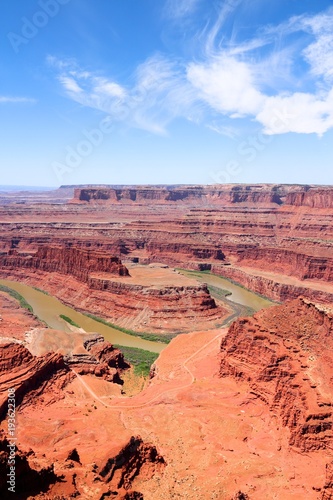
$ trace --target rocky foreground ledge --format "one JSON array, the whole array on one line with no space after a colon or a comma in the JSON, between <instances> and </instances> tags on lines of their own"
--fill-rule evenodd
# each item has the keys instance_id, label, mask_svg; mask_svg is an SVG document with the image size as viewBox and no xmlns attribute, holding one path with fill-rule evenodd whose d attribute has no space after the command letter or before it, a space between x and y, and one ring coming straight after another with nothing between
<instances>
[{"instance_id":1,"label":"rocky foreground ledge","mask_svg":"<svg viewBox=\"0 0 333 500\"><path fill-rule=\"evenodd\" d=\"M17 403L17 483L31 499L58 498L62 500L79 497L100 500L114 496L120 499L183 500L212 499L236 499L261 500L265 498L331 500L333 496L332 415L333 385L332 341L333 317L328 307L319 306L303 298L261 311L251 318L241 318L228 329L193 333L176 337L161 354L154 366L150 383L140 394L127 399L109 388L116 385L93 371L81 371L57 353L34 357L23 345L6 341L0 344L0 377L9 386L22 387ZM96 336L86 343L87 355L102 358L114 353L113 349ZM8 456L7 420L2 415L0 445L0 469L4 470ZM121 363L121 357L112 355L113 363Z\"/></svg>"}]
</instances>

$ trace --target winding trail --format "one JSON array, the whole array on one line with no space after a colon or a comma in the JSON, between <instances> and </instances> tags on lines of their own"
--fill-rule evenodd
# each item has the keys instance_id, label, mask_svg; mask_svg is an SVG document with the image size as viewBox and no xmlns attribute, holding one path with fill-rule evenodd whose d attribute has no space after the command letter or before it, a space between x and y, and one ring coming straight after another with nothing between
<instances>
[{"instance_id":1,"label":"winding trail","mask_svg":"<svg viewBox=\"0 0 333 500\"><path fill-rule=\"evenodd\" d=\"M94 398L98 401L104 406L111 409L121 410L128 409L136 409L145 407L150 405L161 397L175 391L179 391L185 389L193 384L195 378L192 372L186 365L202 351L211 344L215 342L217 339L221 339L225 335L226 331L222 331L207 343L203 345L188 357L180 366L182 368L187 371L190 376L191 380L189 383L163 391L144 403L137 405L126 405L118 404L125 400L118 399L118 403L111 405L104 402L91 388L82 377L76 371L72 369L72 371L76 376L79 381Z\"/></svg>"}]
</instances>

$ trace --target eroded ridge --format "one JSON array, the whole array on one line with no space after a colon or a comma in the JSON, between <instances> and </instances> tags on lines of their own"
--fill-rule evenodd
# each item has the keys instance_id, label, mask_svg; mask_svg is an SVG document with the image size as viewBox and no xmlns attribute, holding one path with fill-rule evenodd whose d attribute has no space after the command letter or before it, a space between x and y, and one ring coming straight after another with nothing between
<instances>
[{"instance_id":1,"label":"eroded ridge","mask_svg":"<svg viewBox=\"0 0 333 500\"><path fill-rule=\"evenodd\" d=\"M250 390L268 405L272 413L280 416L283 425L290 430L289 444L304 451L310 451L330 448L332 444L332 418L333 368L332 347L333 319L332 314L302 298L285 305L273 307L258 313L252 318L240 318L230 328L228 334L222 342L220 376L224 377L229 376L246 381L250 385Z\"/></svg>"}]
</instances>

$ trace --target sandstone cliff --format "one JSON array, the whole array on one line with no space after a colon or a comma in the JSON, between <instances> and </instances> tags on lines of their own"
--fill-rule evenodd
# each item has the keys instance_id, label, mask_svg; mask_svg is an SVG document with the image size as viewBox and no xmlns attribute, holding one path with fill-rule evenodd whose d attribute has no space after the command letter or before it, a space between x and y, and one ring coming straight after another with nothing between
<instances>
[{"instance_id":1,"label":"sandstone cliff","mask_svg":"<svg viewBox=\"0 0 333 500\"><path fill-rule=\"evenodd\" d=\"M303 296L316 302L326 304L333 304L333 288L327 283L320 284L320 282L308 282L289 278L288 276L281 276L277 273L265 273L249 267L242 269L241 267L227 266L222 267L217 265L212 265L212 272L232 280L257 293L278 302L283 302L287 300L294 299Z\"/></svg>"},{"instance_id":2,"label":"sandstone cliff","mask_svg":"<svg viewBox=\"0 0 333 500\"><path fill-rule=\"evenodd\" d=\"M41 494L46 491L57 481L61 481L61 477L57 476L54 472L54 468L53 464L32 467L29 460L34 459L34 454L32 450L29 452L22 452L14 443L15 455L15 492L8 491L8 485L7 480L9 480L8 471L8 462L11 451L11 446L13 443L10 438L7 439L4 432L0 430L0 484L1 498L4 500L15 498L21 499L26 498Z\"/></svg>"},{"instance_id":3,"label":"sandstone cliff","mask_svg":"<svg viewBox=\"0 0 333 500\"><path fill-rule=\"evenodd\" d=\"M58 353L50 353L41 357L35 357L22 345L18 343L6 343L0 345L0 418L4 416L7 410L7 399L8 395L7 391L11 388L15 389L16 399L16 406L22 404L31 404L36 394L43 393L44 400L50 402L63 397L62 390L74 377L64 362L63 356Z\"/></svg>"},{"instance_id":4,"label":"sandstone cliff","mask_svg":"<svg viewBox=\"0 0 333 500\"><path fill-rule=\"evenodd\" d=\"M123 384L122 373L126 370L130 368L130 364L125 361L122 352L104 339L103 337L97 334L92 334L88 339L83 342L83 346L86 352L72 353L65 355L64 359L67 365L77 373L81 375L93 375L97 377L100 377L109 382L122 385Z\"/></svg>"},{"instance_id":5,"label":"sandstone cliff","mask_svg":"<svg viewBox=\"0 0 333 500\"><path fill-rule=\"evenodd\" d=\"M332 350L333 317L327 307L319 307L304 299L300 299L259 313L253 318L242 318L230 328L179 335L169 344L156 361L154 376L144 390L129 399L112 391L112 385L89 374L77 375L59 391L59 378L63 377L61 368L49 372L51 386L42 376L33 390L30 380L26 379L26 392L17 412L18 447L16 451L18 492L40 500L47 498L67 499L80 497L101 500L108 498L166 500L181 498L188 500L209 499L261 500L268 498L319 500L332 500ZM29 366L34 367L54 355L34 357L21 345L3 342L0 369L8 384L21 383L24 369ZM123 366L123 358L100 338L84 335L88 355L113 368ZM8 440L0 434L0 463L1 479L5 477L8 455ZM8 433L7 420L1 419L0 427ZM36 334L36 347L40 347L41 339ZM0 482L1 494L5 486L4 481Z\"/></svg>"},{"instance_id":6,"label":"sandstone cliff","mask_svg":"<svg viewBox=\"0 0 333 500\"><path fill-rule=\"evenodd\" d=\"M66 276L66 286L64 286L64 276L58 273L36 272L22 268L14 269L3 268L0 275L9 279L19 280L32 285L37 286L57 297L66 304L70 305L83 312L89 312L121 327L139 332L168 333L179 333L194 330L213 328L221 325L229 312L227 308L217 304L210 294L207 286L203 284L180 286L176 285L172 286L167 285L156 287L152 278L152 285L141 285L133 283L118 281L107 275L91 276L86 284L73 277Z\"/></svg>"},{"instance_id":7,"label":"sandstone cliff","mask_svg":"<svg viewBox=\"0 0 333 500\"><path fill-rule=\"evenodd\" d=\"M259 312L252 318L239 319L230 328L228 334L221 344L221 366L220 373L222 377L230 376L247 382L252 393L268 405L272 415L278 415L283 426L289 428L289 444L305 451L331 448L333 441L332 401L330 395L333 389L332 383L333 363L330 353L333 347L333 315L301 298L282 306L277 306Z\"/></svg>"},{"instance_id":8,"label":"sandstone cliff","mask_svg":"<svg viewBox=\"0 0 333 500\"><path fill-rule=\"evenodd\" d=\"M206 204L213 203L223 203L232 204L243 203L288 205L299 206L308 206L314 208L333 208L333 189L329 187L302 185L235 185L227 184L225 185L201 186L169 186L125 187L119 188L111 187L91 187L75 188L73 202L109 202L113 203L130 201L139 203L150 202L180 202L189 203L198 202Z\"/></svg>"},{"instance_id":9,"label":"sandstone cliff","mask_svg":"<svg viewBox=\"0 0 333 500\"><path fill-rule=\"evenodd\" d=\"M128 270L121 263L120 258L110 256L103 252L93 251L72 247L68 247L64 246L60 247L40 246L35 253L20 254L15 250L10 250L7 254L3 253L0 257L0 266L7 267L11 269L22 268L33 269L50 272L56 272L73 275L82 281L87 282L91 272L106 272L112 275L126 276L129 275Z\"/></svg>"}]
</instances>

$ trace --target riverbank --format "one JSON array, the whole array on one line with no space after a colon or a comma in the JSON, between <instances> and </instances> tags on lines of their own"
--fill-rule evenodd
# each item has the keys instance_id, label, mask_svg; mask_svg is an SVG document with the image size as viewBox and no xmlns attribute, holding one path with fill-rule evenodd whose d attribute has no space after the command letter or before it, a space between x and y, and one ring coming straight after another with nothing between
<instances>
[{"instance_id":1,"label":"riverbank","mask_svg":"<svg viewBox=\"0 0 333 500\"><path fill-rule=\"evenodd\" d=\"M0 280L0 285L5 286L14 290L21 295L32 308L35 315L41 320L47 323L49 327L57 330L61 330L70 333L71 330L64 320L61 319L61 315L68 317L87 332L93 332L101 334L105 339L114 344L141 349L152 352L159 353L165 348L165 344L155 341L151 341L127 334L98 321L70 307L65 305L59 300L49 294L46 294L26 284L7 280Z\"/></svg>"}]
</instances>

